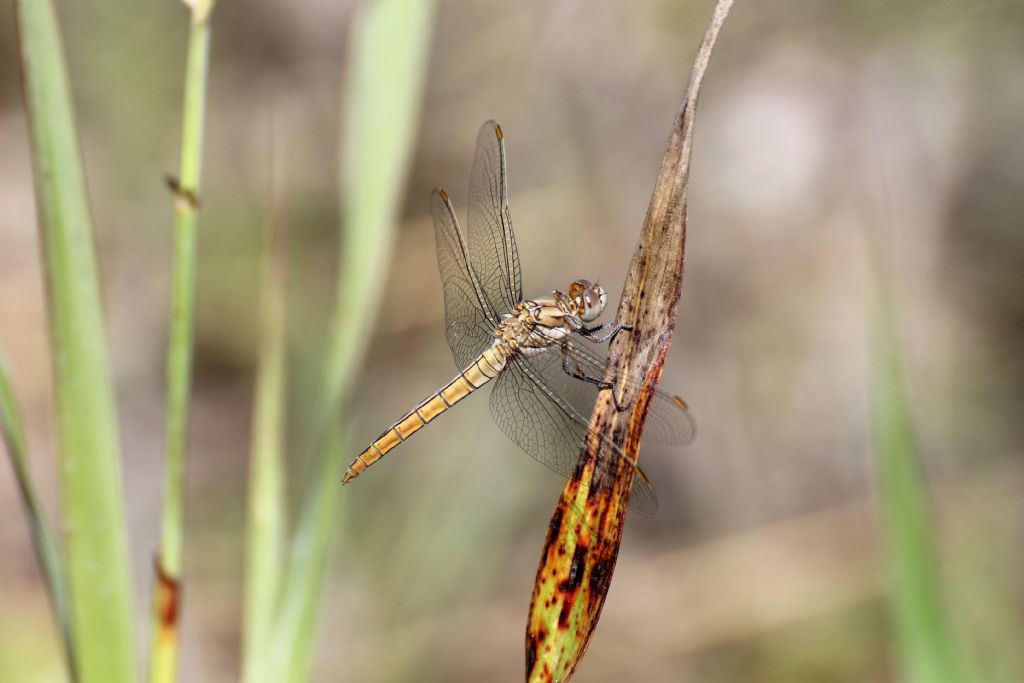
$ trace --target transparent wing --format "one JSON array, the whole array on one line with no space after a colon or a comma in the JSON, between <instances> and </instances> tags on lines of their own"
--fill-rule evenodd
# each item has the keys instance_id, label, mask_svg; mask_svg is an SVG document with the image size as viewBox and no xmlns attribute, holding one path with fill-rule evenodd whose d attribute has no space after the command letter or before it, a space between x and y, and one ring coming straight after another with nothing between
<instances>
[{"instance_id":1,"label":"transparent wing","mask_svg":"<svg viewBox=\"0 0 1024 683\"><path fill-rule=\"evenodd\" d=\"M589 416L594 404L592 399L584 412L579 410L584 394L571 385L561 387L566 393L554 389L546 379L563 373L558 349L528 359L518 356L510 359L506 368L496 380L490 401L490 407L493 418L503 432L533 458L564 477L571 477L575 471L580 451L588 431ZM638 472L634 478L629 506L640 513L649 516L657 510L657 499L649 483ZM601 455L608 458L625 457L613 444L605 440ZM586 383L570 378L577 384L587 387ZM596 391L589 395L596 399Z\"/></svg>"},{"instance_id":2,"label":"transparent wing","mask_svg":"<svg viewBox=\"0 0 1024 683\"><path fill-rule=\"evenodd\" d=\"M475 274L468 262L466 244L459 228L451 202L444 190L435 190L430 201L436 236L438 264L443 285L445 308L446 337L458 369L464 368L486 348L491 344L498 320L480 288Z\"/></svg>"},{"instance_id":3,"label":"transparent wing","mask_svg":"<svg viewBox=\"0 0 1024 683\"><path fill-rule=\"evenodd\" d=\"M488 121L480 128L470 181L467 235L469 262L479 281L485 296L496 313L508 312L523 299L520 263L507 202L506 161L502 129L493 121Z\"/></svg>"},{"instance_id":4,"label":"transparent wing","mask_svg":"<svg viewBox=\"0 0 1024 683\"><path fill-rule=\"evenodd\" d=\"M673 446L686 445L694 440L696 433L696 423L685 401L679 397L656 389L651 402L642 437L642 443ZM559 355L558 373L549 373L544 377L554 390L575 401L574 407L585 415L589 415L596 401L598 387L563 372L559 349L552 349L552 355ZM597 379L603 379L607 358L606 346L597 346L574 335L572 341L571 361L582 374ZM640 378L626 382L634 389L638 388Z\"/></svg>"}]
</instances>

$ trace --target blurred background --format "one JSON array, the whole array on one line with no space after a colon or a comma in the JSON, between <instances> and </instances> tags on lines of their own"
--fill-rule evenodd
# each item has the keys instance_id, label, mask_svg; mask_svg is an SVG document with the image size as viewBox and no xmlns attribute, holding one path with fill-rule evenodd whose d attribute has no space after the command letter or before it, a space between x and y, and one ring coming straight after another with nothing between
<instances>
[{"instance_id":1,"label":"blurred background","mask_svg":"<svg viewBox=\"0 0 1024 683\"><path fill-rule=\"evenodd\" d=\"M661 386L687 398L698 423L698 439L685 450L646 447L641 457L661 500L657 517L630 519L608 602L577 681L898 681L888 613L868 419L868 313L873 275L867 244L876 243L893 280L910 398L933 507L940 573L958 637L991 681L1024 681L1024 421L1024 2L738 2L713 56L699 107L689 199L688 257L677 330ZM711 2L439 2L425 95L390 276L379 283L384 303L350 412L359 448L454 373L444 333L428 197L433 186L445 186L462 214L477 128L487 117L499 120L507 135L510 200L528 295L541 295L578 277L601 278L616 305L672 121ZM271 176L281 176L289 245L289 475L296 498L310 466L304 460L336 267L338 114L353 4L315 0L297 4L222 1L215 10L199 250L197 356L187 509L183 681L237 679L247 463L258 313L261 232L269 216ZM505 438L489 417L486 397L474 397L338 495L345 499L320 625L315 681L493 681L521 679L527 607L546 526L563 483ZM176 2L59 2L98 240L123 439L125 480L140 627L144 628L160 503L171 199L160 177L176 167L186 15ZM11 5L0 11L0 338L8 355L34 458L34 474L52 512L57 504L55 435L39 244ZM59 643L9 468L0 477L0 679L62 681Z\"/></svg>"}]
</instances>

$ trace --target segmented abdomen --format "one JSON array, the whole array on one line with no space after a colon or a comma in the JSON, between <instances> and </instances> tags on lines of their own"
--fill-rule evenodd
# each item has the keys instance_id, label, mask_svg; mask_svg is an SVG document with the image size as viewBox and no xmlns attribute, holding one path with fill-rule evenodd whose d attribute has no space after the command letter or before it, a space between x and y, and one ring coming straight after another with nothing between
<instances>
[{"instance_id":1,"label":"segmented abdomen","mask_svg":"<svg viewBox=\"0 0 1024 683\"><path fill-rule=\"evenodd\" d=\"M424 400L386 430L365 450L352 461L342 479L343 484L352 480L386 454L454 405L497 376L505 367L506 357L499 347L493 346L484 352L445 386Z\"/></svg>"}]
</instances>

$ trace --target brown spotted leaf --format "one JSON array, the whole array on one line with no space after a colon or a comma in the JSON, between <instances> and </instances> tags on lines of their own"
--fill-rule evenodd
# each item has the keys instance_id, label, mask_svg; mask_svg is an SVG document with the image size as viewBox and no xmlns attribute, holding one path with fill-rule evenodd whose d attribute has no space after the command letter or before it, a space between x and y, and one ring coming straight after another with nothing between
<instances>
[{"instance_id":1,"label":"brown spotted leaf","mask_svg":"<svg viewBox=\"0 0 1024 683\"><path fill-rule=\"evenodd\" d=\"M618 335L611 348L605 379L627 388L614 398L611 391L601 392L590 422L591 434L581 450L579 467L567 484L550 523L532 598L526 636L526 675L528 683L565 683L572 676L593 634L608 591L619 548L630 493L641 434L655 386L659 380L675 326L685 258L686 196L695 106L711 51L731 6L731 0L718 0L694 63L684 97L673 126L636 251L632 260L617 312L617 321L633 328L631 333ZM628 458L602 457L605 440L622 450Z\"/></svg>"}]
</instances>

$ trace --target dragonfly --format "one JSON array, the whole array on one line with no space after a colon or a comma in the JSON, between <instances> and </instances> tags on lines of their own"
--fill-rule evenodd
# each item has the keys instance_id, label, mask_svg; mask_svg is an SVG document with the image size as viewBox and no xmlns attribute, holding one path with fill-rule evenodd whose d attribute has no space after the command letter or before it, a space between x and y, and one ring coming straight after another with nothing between
<instances>
[{"instance_id":1,"label":"dragonfly","mask_svg":"<svg viewBox=\"0 0 1024 683\"><path fill-rule=\"evenodd\" d=\"M580 448L589 432L589 418L601 390L615 390L619 386L602 380L606 363L605 343L632 329L618 323L593 324L607 306L607 294L600 284L577 278L564 292L557 290L542 298L524 299L518 249L513 231L507 199L507 166L503 129L490 120L479 131L470 181L467 232L463 232L448 194L442 189L434 190L431 200L438 264L443 284L446 337L459 373L390 426L351 462L341 481L346 484L468 396L491 384L490 411L498 427L527 454L567 479L576 471ZM681 397L655 390L642 442L683 446L695 437L695 422ZM635 473L629 506L645 515L653 515L658 503L648 478L633 462ZM628 456L601 436L605 463Z\"/></svg>"}]
</instances>

